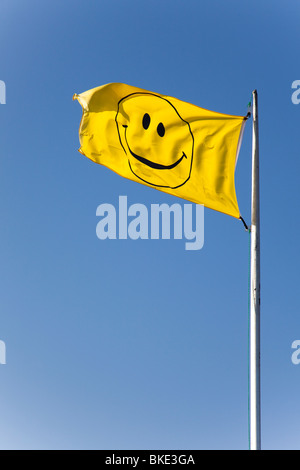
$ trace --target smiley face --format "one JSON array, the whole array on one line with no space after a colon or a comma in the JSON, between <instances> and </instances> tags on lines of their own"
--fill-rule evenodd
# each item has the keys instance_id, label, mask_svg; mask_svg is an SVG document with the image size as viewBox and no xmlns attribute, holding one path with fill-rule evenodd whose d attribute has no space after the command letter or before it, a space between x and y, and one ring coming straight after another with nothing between
<instances>
[{"instance_id":1,"label":"smiley face","mask_svg":"<svg viewBox=\"0 0 300 470\"><path fill-rule=\"evenodd\" d=\"M182 118L172 103L163 97L150 93L133 93L120 100L118 104L118 110L115 118L120 142L128 160L129 167L133 174L144 182L154 186L174 189L185 184L190 177L192 167L194 146L194 140L189 123Z\"/></svg>"}]
</instances>

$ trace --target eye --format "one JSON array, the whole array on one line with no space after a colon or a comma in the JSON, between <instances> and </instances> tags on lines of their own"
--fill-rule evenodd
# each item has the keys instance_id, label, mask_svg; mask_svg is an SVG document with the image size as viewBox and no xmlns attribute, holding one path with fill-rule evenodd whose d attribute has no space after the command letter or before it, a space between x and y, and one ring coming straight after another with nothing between
<instances>
[{"instance_id":1,"label":"eye","mask_svg":"<svg viewBox=\"0 0 300 470\"><path fill-rule=\"evenodd\" d=\"M144 114L142 123L145 130L147 130L149 127L151 119L150 120L150 116L147 112L146 114Z\"/></svg>"},{"instance_id":2,"label":"eye","mask_svg":"<svg viewBox=\"0 0 300 470\"><path fill-rule=\"evenodd\" d=\"M157 132L160 137L163 137L165 134L165 128L163 124L161 123L159 123L157 127Z\"/></svg>"}]
</instances>

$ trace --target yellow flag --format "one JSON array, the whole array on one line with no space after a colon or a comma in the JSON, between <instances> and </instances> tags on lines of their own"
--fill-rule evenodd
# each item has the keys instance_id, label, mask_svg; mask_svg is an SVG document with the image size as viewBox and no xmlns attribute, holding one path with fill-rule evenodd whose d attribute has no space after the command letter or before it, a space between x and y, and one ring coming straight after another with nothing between
<instances>
[{"instance_id":1,"label":"yellow flag","mask_svg":"<svg viewBox=\"0 0 300 470\"><path fill-rule=\"evenodd\" d=\"M124 177L162 191L238 218L240 217L234 182L235 167L246 117L221 114L207 110L174 98L120 83L112 83L72 96L81 104L83 111L79 132L80 144L80 152L95 162L107 167Z\"/></svg>"}]
</instances>

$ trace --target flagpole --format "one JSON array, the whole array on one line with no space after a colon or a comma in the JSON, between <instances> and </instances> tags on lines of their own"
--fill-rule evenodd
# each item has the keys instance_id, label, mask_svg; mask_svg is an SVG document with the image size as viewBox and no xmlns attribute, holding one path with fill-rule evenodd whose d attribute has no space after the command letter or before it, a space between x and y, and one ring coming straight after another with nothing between
<instances>
[{"instance_id":1,"label":"flagpole","mask_svg":"<svg viewBox=\"0 0 300 470\"><path fill-rule=\"evenodd\" d=\"M250 290L251 299L250 302L250 450L261 450L261 414L260 391L260 229L259 184L259 153L258 116L257 89L252 92L253 98L253 121L252 144L252 185L251 208L251 267Z\"/></svg>"}]
</instances>

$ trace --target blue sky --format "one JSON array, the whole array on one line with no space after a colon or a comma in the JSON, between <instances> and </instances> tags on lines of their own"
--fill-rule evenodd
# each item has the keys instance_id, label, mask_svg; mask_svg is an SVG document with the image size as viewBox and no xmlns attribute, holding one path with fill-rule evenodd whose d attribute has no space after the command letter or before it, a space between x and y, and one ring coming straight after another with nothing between
<instances>
[{"instance_id":1,"label":"blue sky","mask_svg":"<svg viewBox=\"0 0 300 470\"><path fill-rule=\"evenodd\" d=\"M183 240L99 240L96 235L96 208L103 203L117 204L119 195L127 195L129 204L185 202L127 180L79 155L78 131L82 110L72 95L109 82L121 82L182 99L213 111L244 115L253 89L258 89L259 107L261 178L262 447L266 449L300 449L300 406L299 401L300 367L291 362L292 342L300 338L299 263L299 136L300 106L292 104L292 81L299 79L299 1L252 1L250 5L240 1L162 0L36 1L2 0L0 26L1 78L6 84L6 105L0 105L0 180L1 298L0 339L6 343L7 365L0 365L0 449L248 449L248 300L249 236L238 220L205 208L205 241L202 251L185 251ZM250 223L251 161L251 121L248 121L236 171L236 187L240 210L246 221Z\"/></svg>"}]
</instances>

